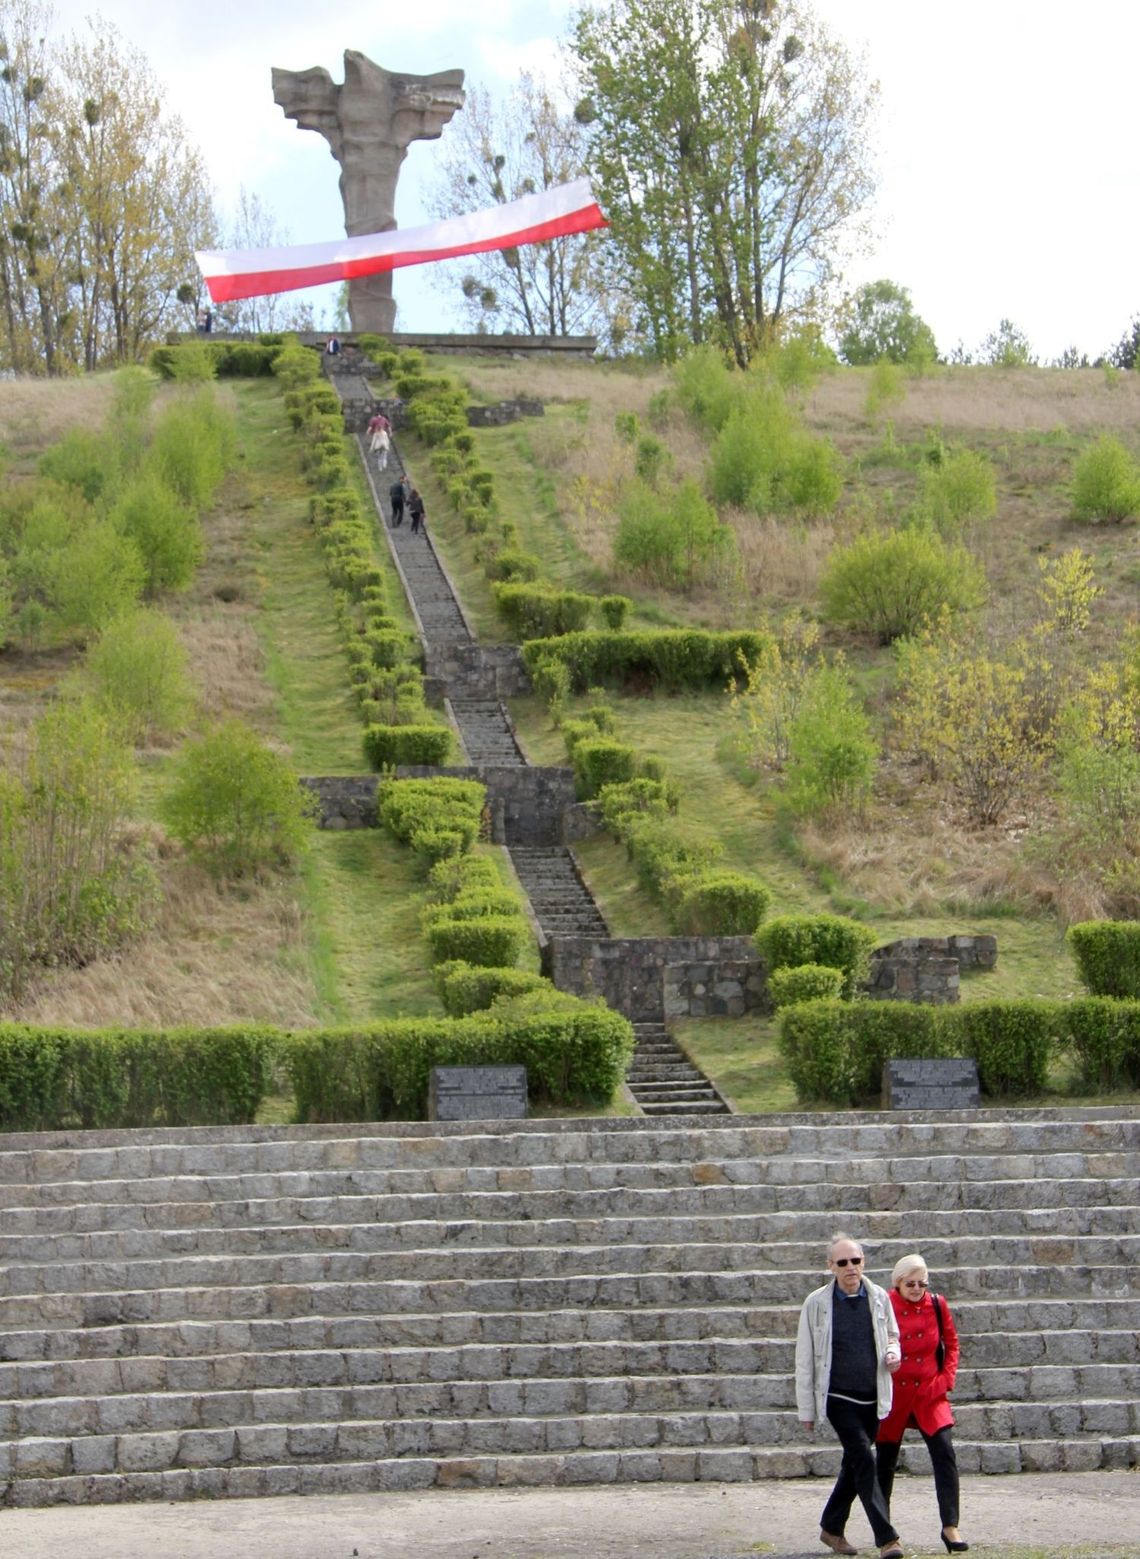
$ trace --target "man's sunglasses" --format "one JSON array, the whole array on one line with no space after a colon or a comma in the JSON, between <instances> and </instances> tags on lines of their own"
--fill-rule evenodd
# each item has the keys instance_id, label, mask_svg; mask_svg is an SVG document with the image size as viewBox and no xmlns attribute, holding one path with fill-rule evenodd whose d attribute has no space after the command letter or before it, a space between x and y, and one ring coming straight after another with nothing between
<instances>
[{"instance_id":1,"label":"man's sunglasses","mask_svg":"<svg viewBox=\"0 0 1140 1559\"><path fill-rule=\"evenodd\" d=\"M855 1266L861 1265L863 1261L863 1256L848 1258L835 1258L834 1265L840 1268L845 1268L850 1265Z\"/></svg>"}]
</instances>

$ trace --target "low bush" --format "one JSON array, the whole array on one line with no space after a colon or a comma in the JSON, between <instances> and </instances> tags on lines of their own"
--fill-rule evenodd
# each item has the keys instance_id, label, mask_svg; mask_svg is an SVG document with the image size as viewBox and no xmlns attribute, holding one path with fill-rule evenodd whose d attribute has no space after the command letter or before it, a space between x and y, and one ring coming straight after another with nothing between
<instances>
[{"instance_id":1,"label":"low bush","mask_svg":"<svg viewBox=\"0 0 1140 1559\"><path fill-rule=\"evenodd\" d=\"M580 692L594 686L661 686L669 690L721 688L740 677L742 661L755 662L772 642L768 634L752 630L712 631L680 629L618 632L586 631L533 640L522 646L523 659L533 677L543 662L560 662L569 670L571 691Z\"/></svg>"},{"instance_id":2,"label":"low bush","mask_svg":"<svg viewBox=\"0 0 1140 1559\"><path fill-rule=\"evenodd\" d=\"M495 967L511 967L516 964L529 934L527 922L519 915L486 915L468 919L437 919L426 927L426 935L433 963L459 959L473 965Z\"/></svg>"},{"instance_id":3,"label":"low bush","mask_svg":"<svg viewBox=\"0 0 1140 1559\"><path fill-rule=\"evenodd\" d=\"M981 606L987 592L983 568L964 547L947 545L936 533L921 527L866 534L832 552L820 581L821 610L826 621L859 633L867 633L883 644L918 633L924 625L935 622L942 613L955 614Z\"/></svg>"},{"instance_id":4,"label":"low bush","mask_svg":"<svg viewBox=\"0 0 1140 1559\"><path fill-rule=\"evenodd\" d=\"M782 1009L779 1020L778 1044L799 1100L803 1102L823 1102L839 1105L867 1104L880 1094L883 1062L892 1057L933 1057L956 1052L944 1049L944 1039L938 1019L942 1010L923 1004L819 999L797 1002Z\"/></svg>"},{"instance_id":5,"label":"low bush","mask_svg":"<svg viewBox=\"0 0 1140 1559\"><path fill-rule=\"evenodd\" d=\"M1077 1063L1081 1086L1092 1091L1105 1092L1120 1089L1140 1089L1140 1002L1103 997L1091 997L1066 1004L1063 1015L1066 1021L1068 1049Z\"/></svg>"},{"instance_id":6,"label":"low bush","mask_svg":"<svg viewBox=\"0 0 1140 1559\"><path fill-rule=\"evenodd\" d=\"M779 916L762 925L755 935L756 946L770 971L807 964L817 964L840 969L844 976L843 995L850 998L867 977L870 953L878 939L872 929L846 917L820 914Z\"/></svg>"},{"instance_id":7,"label":"low bush","mask_svg":"<svg viewBox=\"0 0 1140 1559\"><path fill-rule=\"evenodd\" d=\"M577 741L572 750L571 759L575 775L577 795L580 800L588 800L596 796L605 786L626 782L634 778L637 762L635 750L624 744L602 738L588 738Z\"/></svg>"},{"instance_id":8,"label":"low bush","mask_svg":"<svg viewBox=\"0 0 1140 1559\"><path fill-rule=\"evenodd\" d=\"M1140 922L1100 920L1075 924L1069 927L1067 938L1074 954L1082 982L1093 996L1140 999Z\"/></svg>"},{"instance_id":9,"label":"low bush","mask_svg":"<svg viewBox=\"0 0 1140 1559\"><path fill-rule=\"evenodd\" d=\"M296 861L309 837L315 799L302 788L287 761L269 748L258 734L236 718L229 718L183 748L172 765L172 781L160 805L161 817L172 835L182 843L187 852L220 877L239 877Z\"/></svg>"},{"instance_id":10,"label":"low bush","mask_svg":"<svg viewBox=\"0 0 1140 1559\"><path fill-rule=\"evenodd\" d=\"M594 604L594 598L581 592L561 591L541 584L505 582L493 585L493 592L498 612L514 636L520 640L542 638L569 633L582 629L588 620Z\"/></svg>"},{"instance_id":11,"label":"low bush","mask_svg":"<svg viewBox=\"0 0 1140 1559\"><path fill-rule=\"evenodd\" d=\"M768 888L756 878L732 870L717 868L696 874L685 881L671 918L674 930L681 934L699 936L752 936L766 914L771 898Z\"/></svg>"},{"instance_id":12,"label":"low bush","mask_svg":"<svg viewBox=\"0 0 1140 1559\"><path fill-rule=\"evenodd\" d=\"M1074 517L1081 520L1117 522L1140 515L1140 466L1126 448L1116 439L1104 434L1096 443L1082 453L1075 465L1072 499Z\"/></svg>"},{"instance_id":13,"label":"low bush","mask_svg":"<svg viewBox=\"0 0 1140 1559\"><path fill-rule=\"evenodd\" d=\"M81 1030L0 1024L0 1130L112 1129L160 1126L244 1124L253 1121L269 1086L280 1035L261 1026L218 1029L127 1030L121 1029Z\"/></svg>"},{"instance_id":14,"label":"low bush","mask_svg":"<svg viewBox=\"0 0 1140 1559\"><path fill-rule=\"evenodd\" d=\"M410 845L428 866L448 856L465 854L473 845L479 834L486 797L485 787L475 781L441 778L392 780L380 784L377 805L379 820L402 842Z\"/></svg>"},{"instance_id":15,"label":"low bush","mask_svg":"<svg viewBox=\"0 0 1140 1559\"><path fill-rule=\"evenodd\" d=\"M618 594L612 594L598 598L597 608L605 629L616 632L621 631L632 603L628 597Z\"/></svg>"},{"instance_id":16,"label":"low bush","mask_svg":"<svg viewBox=\"0 0 1140 1559\"><path fill-rule=\"evenodd\" d=\"M303 1122L425 1118L432 1066L524 1064L532 1101L557 1103L606 1102L621 1083L633 1046L633 1031L627 1020L601 1006L538 991L488 1012L457 1019L400 1019L356 1029L306 1031L289 1036L287 1051L297 1102L298 1119Z\"/></svg>"},{"instance_id":17,"label":"low bush","mask_svg":"<svg viewBox=\"0 0 1140 1559\"><path fill-rule=\"evenodd\" d=\"M478 967L459 961L436 966L436 978L443 1006L449 1016L460 1017L489 1008L501 997L511 998L549 987L541 975L515 968Z\"/></svg>"},{"instance_id":18,"label":"low bush","mask_svg":"<svg viewBox=\"0 0 1140 1559\"><path fill-rule=\"evenodd\" d=\"M837 1000L841 998L844 979L843 971L819 964L810 963L797 966L788 966L771 971L768 980L768 988L775 1008L780 1009L810 1000Z\"/></svg>"},{"instance_id":19,"label":"low bush","mask_svg":"<svg viewBox=\"0 0 1140 1559\"><path fill-rule=\"evenodd\" d=\"M1023 1001L968 1002L943 1011L942 1020L945 1044L944 1054L969 1055L977 1061L980 1088L989 1096L1005 1096L1040 1092L1044 1088L1051 1054L1065 1039L1067 1019L1065 1002Z\"/></svg>"},{"instance_id":20,"label":"low bush","mask_svg":"<svg viewBox=\"0 0 1140 1559\"><path fill-rule=\"evenodd\" d=\"M446 763L452 747L452 737L449 728L433 725L397 724L393 725L372 725L365 728L362 738L364 756L371 769L378 771L387 767L406 766L438 767Z\"/></svg>"}]
</instances>

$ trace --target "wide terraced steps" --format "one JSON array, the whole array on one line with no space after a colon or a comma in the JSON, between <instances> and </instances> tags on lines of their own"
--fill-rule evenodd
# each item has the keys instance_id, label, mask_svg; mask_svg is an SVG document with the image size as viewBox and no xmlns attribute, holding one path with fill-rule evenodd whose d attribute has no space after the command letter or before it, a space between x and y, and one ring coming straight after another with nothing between
<instances>
[{"instance_id":1,"label":"wide terraced steps","mask_svg":"<svg viewBox=\"0 0 1140 1559\"><path fill-rule=\"evenodd\" d=\"M0 1137L0 1493L9 1505L456 1486L667 1480L736 1480L833 1472L837 1452L827 1436L810 1442L797 1427L791 1373L798 1304L821 1278L825 1240L840 1226L865 1239L871 1274L882 1281L900 1253L920 1248L955 1309L964 1344L956 1401L959 1458L967 1472L1129 1467L1140 1459L1139 1135L1135 1111L1092 1109L925 1120L874 1115L531 1121L470 1127L417 1124ZM905 1455L922 1466L921 1442Z\"/></svg>"}]
</instances>

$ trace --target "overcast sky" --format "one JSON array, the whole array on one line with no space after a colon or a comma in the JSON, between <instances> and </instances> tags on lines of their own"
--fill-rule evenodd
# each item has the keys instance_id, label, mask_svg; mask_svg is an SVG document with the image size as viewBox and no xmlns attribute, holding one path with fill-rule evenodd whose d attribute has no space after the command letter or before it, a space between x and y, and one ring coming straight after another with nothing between
<instances>
[{"instance_id":1,"label":"overcast sky","mask_svg":"<svg viewBox=\"0 0 1140 1559\"><path fill-rule=\"evenodd\" d=\"M1140 8L1117 0L1088 0L1076 7L1047 0L960 0L951 8L910 0L816 0L815 11L865 59L883 91L878 135L880 187L874 221L875 249L848 272L851 285L885 275L907 287L944 353L961 340L972 350L1005 316L1016 322L1045 360L1072 344L1093 356L1118 340L1140 307L1137 243L1140 233L1134 74L1140 54ZM340 82L344 48L355 48L390 69L425 73L459 66L471 84L502 92L526 69L553 77L573 0L419 0L414 4L255 0L56 0L56 17L76 29L96 10L142 51L207 160L225 214L241 186L259 195L293 243L321 242L344 232L336 166L324 139L289 122L272 100L269 69L323 66ZM397 271L398 328L430 330L452 326L446 301L422 274ZM402 227L428 219L422 196L439 143L415 143L401 173L396 214Z\"/></svg>"}]
</instances>

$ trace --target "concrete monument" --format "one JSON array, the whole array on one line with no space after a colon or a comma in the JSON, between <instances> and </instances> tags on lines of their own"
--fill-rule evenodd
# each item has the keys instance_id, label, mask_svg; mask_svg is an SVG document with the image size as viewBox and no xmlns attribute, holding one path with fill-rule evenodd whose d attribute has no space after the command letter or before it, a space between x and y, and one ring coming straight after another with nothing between
<instances>
[{"instance_id":1,"label":"concrete monument","mask_svg":"<svg viewBox=\"0 0 1140 1559\"><path fill-rule=\"evenodd\" d=\"M323 134L341 168L340 185L348 237L395 229L394 202L400 167L412 140L437 138L464 101L463 70L452 70L425 76L389 72L354 50L344 51L344 84L335 85L326 69L317 67L297 72L272 68L273 100L302 128ZM391 273L349 280L349 313L354 330L386 333L394 329L395 315Z\"/></svg>"}]
</instances>

